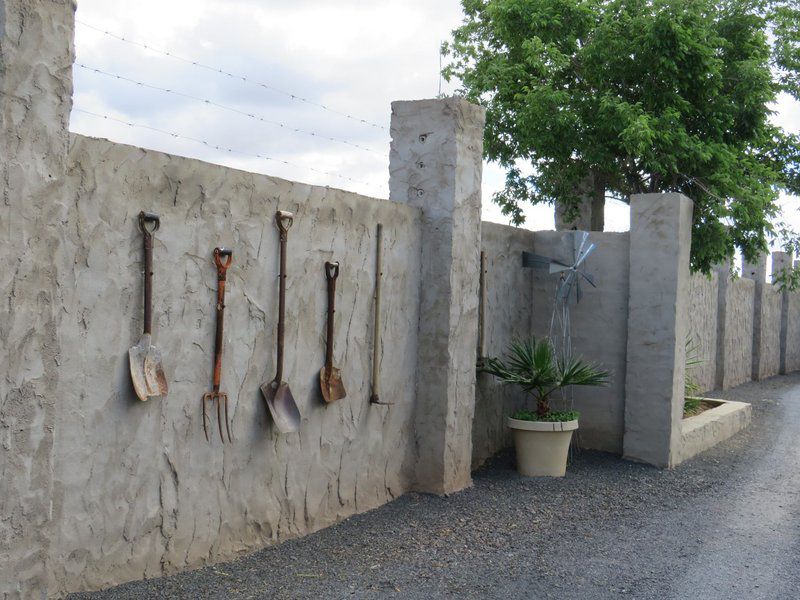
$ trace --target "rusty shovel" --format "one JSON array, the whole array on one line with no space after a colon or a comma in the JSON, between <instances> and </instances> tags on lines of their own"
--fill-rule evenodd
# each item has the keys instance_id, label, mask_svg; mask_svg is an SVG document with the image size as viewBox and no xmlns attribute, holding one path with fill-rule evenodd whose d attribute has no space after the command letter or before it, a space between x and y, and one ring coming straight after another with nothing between
<instances>
[{"instance_id":1,"label":"rusty shovel","mask_svg":"<svg viewBox=\"0 0 800 600\"><path fill-rule=\"evenodd\" d=\"M290 390L288 383L282 380L283 374L283 366L285 319L286 265L286 252L288 237L288 232L293 222L293 214L285 211L276 211L276 223L279 230L280 240L279 310L277 332L277 371L273 380L260 386L261 391L270 413L276 426L281 433L291 433L299 430L301 419L299 410Z\"/></svg>"},{"instance_id":2,"label":"rusty shovel","mask_svg":"<svg viewBox=\"0 0 800 600\"><path fill-rule=\"evenodd\" d=\"M139 227L143 235L144 255L144 321L143 334L138 343L129 349L130 372L135 392L140 400L145 401L151 396L166 396L168 392L168 386L162 363L161 353L151 342L152 316L153 243L153 234L160 228L160 218L155 214L141 211L138 217Z\"/></svg>"},{"instance_id":3,"label":"rusty shovel","mask_svg":"<svg viewBox=\"0 0 800 600\"><path fill-rule=\"evenodd\" d=\"M326 360L325 365L320 372L320 382L322 394L326 403L331 403L347 396L341 377L340 370L333 366L335 299L336 280L339 274L339 262L325 262L325 272L327 283L328 306L327 315L327 329Z\"/></svg>"}]
</instances>

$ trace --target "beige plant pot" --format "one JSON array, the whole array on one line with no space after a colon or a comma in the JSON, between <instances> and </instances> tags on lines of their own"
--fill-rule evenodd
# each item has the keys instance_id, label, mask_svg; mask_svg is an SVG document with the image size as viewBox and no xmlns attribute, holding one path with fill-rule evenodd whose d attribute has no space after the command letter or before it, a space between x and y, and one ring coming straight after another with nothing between
<instances>
[{"instance_id":1,"label":"beige plant pot","mask_svg":"<svg viewBox=\"0 0 800 600\"><path fill-rule=\"evenodd\" d=\"M525 477L538 476L563 477L565 473L569 447L573 432L578 428L578 420L562 422L529 421L514 419L509 417L506 421L513 432L517 462L517 471Z\"/></svg>"}]
</instances>

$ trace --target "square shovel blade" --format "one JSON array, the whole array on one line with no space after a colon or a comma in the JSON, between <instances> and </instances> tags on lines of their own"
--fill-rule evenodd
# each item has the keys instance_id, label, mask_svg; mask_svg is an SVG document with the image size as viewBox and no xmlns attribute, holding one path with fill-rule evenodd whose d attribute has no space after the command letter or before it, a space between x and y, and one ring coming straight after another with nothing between
<instances>
[{"instance_id":1,"label":"square shovel blade","mask_svg":"<svg viewBox=\"0 0 800 600\"><path fill-rule=\"evenodd\" d=\"M283 381L279 383L274 380L270 382L262 384L261 391L273 420L276 426L281 433L292 433L298 431L301 423L301 416L287 383Z\"/></svg>"}]
</instances>

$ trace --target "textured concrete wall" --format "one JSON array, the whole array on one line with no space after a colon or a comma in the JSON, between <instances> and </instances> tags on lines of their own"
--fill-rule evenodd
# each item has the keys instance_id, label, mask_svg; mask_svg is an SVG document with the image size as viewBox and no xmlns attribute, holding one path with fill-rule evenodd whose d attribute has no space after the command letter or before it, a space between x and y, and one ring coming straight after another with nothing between
<instances>
[{"instance_id":1,"label":"textured concrete wall","mask_svg":"<svg viewBox=\"0 0 800 600\"><path fill-rule=\"evenodd\" d=\"M786 331L784 372L789 373L800 370L800 292L790 292L785 294L786 320Z\"/></svg>"},{"instance_id":2,"label":"textured concrete wall","mask_svg":"<svg viewBox=\"0 0 800 600\"><path fill-rule=\"evenodd\" d=\"M688 316L688 338L695 351L695 356L700 363L691 367L688 375L692 376L702 392L714 389L716 373L717 335L718 292L718 273L714 272L709 276L697 273L691 276L689 291Z\"/></svg>"},{"instance_id":3,"label":"textured concrete wall","mask_svg":"<svg viewBox=\"0 0 800 600\"><path fill-rule=\"evenodd\" d=\"M753 348L753 355L759 357L759 365L758 372L754 374L757 379L763 379L778 374L780 370L780 342L782 293L774 286L770 284L764 284L760 310L760 331L759 348ZM797 364L794 370L799 369L800 364ZM800 348L800 341L799 339L797 348Z\"/></svg>"},{"instance_id":4,"label":"textured concrete wall","mask_svg":"<svg viewBox=\"0 0 800 600\"><path fill-rule=\"evenodd\" d=\"M725 313L724 336L722 342L721 349L724 355L723 362L722 378L718 383L722 389L733 387L752 379L753 334L753 325L755 282L749 279L736 279L727 282L725 297Z\"/></svg>"},{"instance_id":5,"label":"textured concrete wall","mask_svg":"<svg viewBox=\"0 0 800 600\"><path fill-rule=\"evenodd\" d=\"M487 255L487 269L485 280L487 299L485 322L486 356L501 357L514 340L527 338L531 333L533 303L532 270L522 268L521 254L525 250L532 250L534 245L534 232L524 229L482 222L482 247ZM515 386L502 385L494 378L485 374L478 374L474 416L472 431L472 461L474 469L500 450L512 444L511 433L506 424L506 417L518 409L530 405L531 399Z\"/></svg>"},{"instance_id":6,"label":"textured concrete wall","mask_svg":"<svg viewBox=\"0 0 800 600\"><path fill-rule=\"evenodd\" d=\"M422 208L422 235L419 340L416 377L408 383L416 382L417 402L415 435L418 451L425 459L417 464L416 487L422 491L445 494L471 485L471 438L476 382L475 362L477 338L482 156L485 109L456 98L392 102L390 169L390 199Z\"/></svg>"},{"instance_id":7,"label":"textured concrete wall","mask_svg":"<svg viewBox=\"0 0 800 600\"><path fill-rule=\"evenodd\" d=\"M630 273L624 449L624 456L666 468L674 464L681 441L680 430L683 410L685 374L685 341L688 330L688 306L690 295L689 253L691 244L692 202L681 194L645 194L631 196Z\"/></svg>"},{"instance_id":8,"label":"textured concrete wall","mask_svg":"<svg viewBox=\"0 0 800 600\"><path fill-rule=\"evenodd\" d=\"M624 429L629 273L628 267L629 233L591 232L589 240L598 246L585 262L585 270L595 278L596 289L585 282L581 284L583 295L580 303L576 303L574 295L570 301L573 353L610 371L612 380L607 387L573 387L571 392L575 408L581 412L578 440L582 446L618 453L622 452ZM538 337L548 336L559 277L541 269L533 269L533 333ZM574 253L573 244L574 232L538 231L534 237L534 252L570 263ZM556 329L554 336L560 335Z\"/></svg>"},{"instance_id":9,"label":"textured concrete wall","mask_svg":"<svg viewBox=\"0 0 800 600\"><path fill-rule=\"evenodd\" d=\"M790 314L796 311L790 311L789 304L791 293L782 293L781 320L780 343L780 372L782 375L791 371L787 368L787 360L788 326ZM789 268L793 265L791 256L785 252L772 252L772 263L771 282L775 285L779 285L779 279L784 270Z\"/></svg>"},{"instance_id":10,"label":"textured concrete wall","mask_svg":"<svg viewBox=\"0 0 800 600\"><path fill-rule=\"evenodd\" d=\"M70 69L74 54L71 32L75 6L70 0L0 0L0 185L3 191L0 206L0 286L4 291L0 312L0 511L0 598L31 598L41 594L48 574L47 558L52 534L53 450L57 403L68 399L56 396L61 372L59 365L73 349L64 347L56 329L63 314L59 302L65 290L62 269L69 265L61 229L51 225L65 222L67 212L63 191L72 85Z\"/></svg>"},{"instance_id":11,"label":"textured concrete wall","mask_svg":"<svg viewBox=\"0 0 800 600\"><path fill-rule=\"evenodd\" d=\"M313 187L75 135L70 152L66 246L70 268L63 272L62 307L57 324L61 344L70 349L60 360L58 428L53 503L59 517L52 541L51 591L90 589L228 558L237 553L312 531L395 498L410 488L416 456L413 441L420 254L420 210L327 188ZM131 393L127 353L142 333L141 238L134 218L141 208L158 212L163 220L155 244L154 333L171 385L169 396L142 403ZM296 213L289 237L286 376L304 419L300 433L280 436L274 428L259 395L259 385L274 376L278 254L278 239L273 217L278 208ZM215 436L209 445L202 434L201 396L211 385L216 275L211 252L218 243L234 248L233 265L228 275L222 388L230 394L231 427L235 442L223 447ZM332 259L342 263L337 289L336 364L341 368L348 397L328 406L321 402L317 375L324 362L325 289L323 263ZM381 358L384 396L396 403L389 407L369 404L375 223L384 222L383 342Z\"/></svg>"}]
</instances>

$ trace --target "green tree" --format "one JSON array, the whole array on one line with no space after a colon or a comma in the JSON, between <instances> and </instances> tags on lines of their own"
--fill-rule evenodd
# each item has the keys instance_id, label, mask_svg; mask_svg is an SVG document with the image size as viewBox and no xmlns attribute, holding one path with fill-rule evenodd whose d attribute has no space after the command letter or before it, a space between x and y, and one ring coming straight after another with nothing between
<instances>
[{"instance_id":1,"label":"green tree","mask_svg":"<svg viewBox=\"0 0 800 600\"><path fill-rule=\"evenodd\" d=\"M608 195L624 200L633 193L671 191L682 192L694 200L692 266L705 272L740 248L749 260L768 248L768 239L779 234L777 198L780 190L799 192L798 139L770 123L770 106L782 91L800 99L800 8L795 0L462 0L466 19L442 50L450 57L443 76L461 80L461 94L487 108L485 156L506 168L506 187L493 198L516 225L523 222L522 203L559 203L575 216L586 184L597 199ZM529 164L530 176L520 166Z\"/></svg>"}]
</instances>

